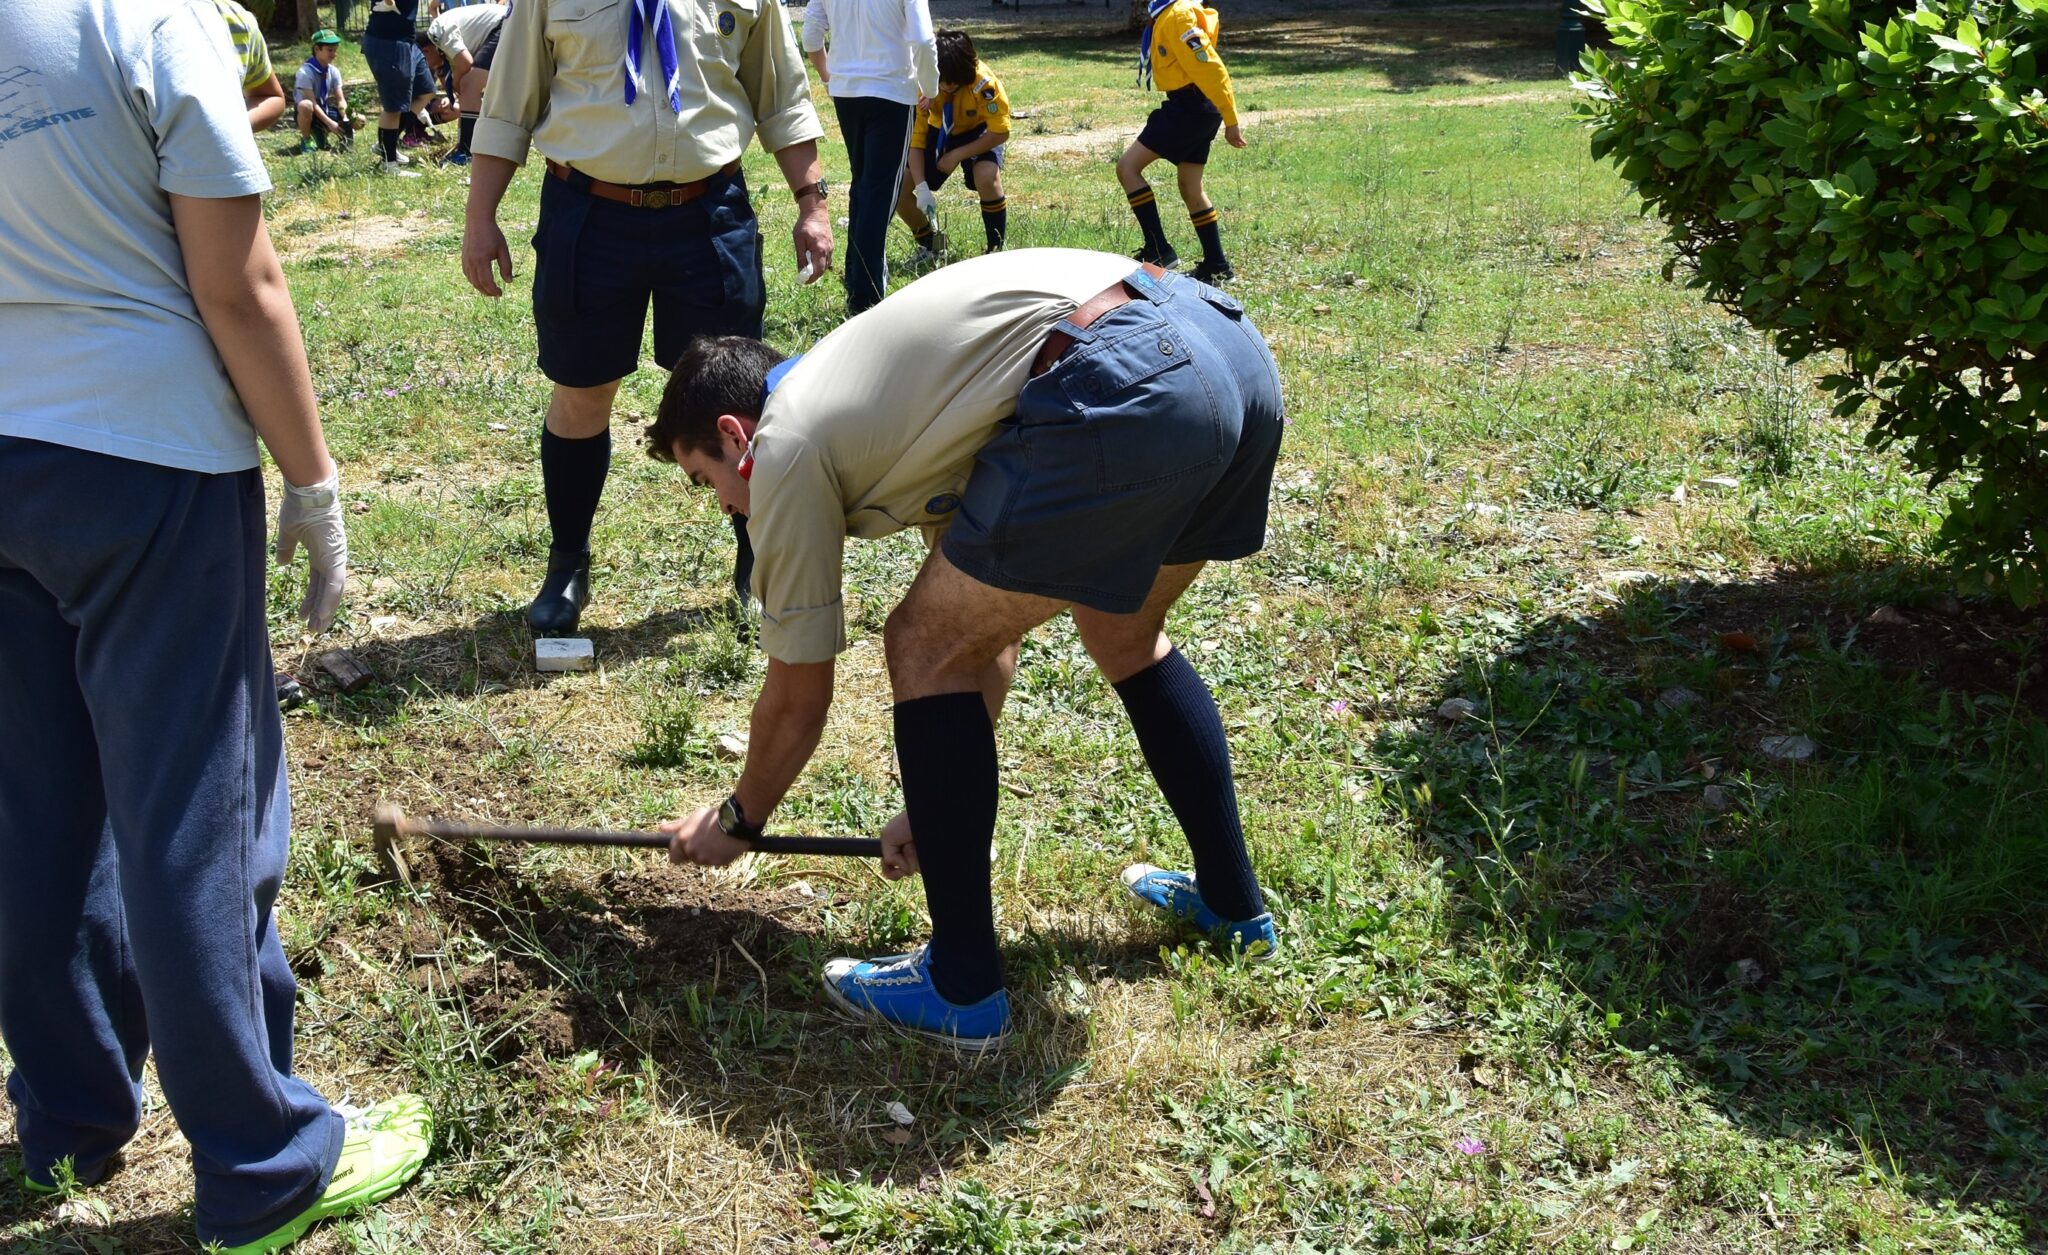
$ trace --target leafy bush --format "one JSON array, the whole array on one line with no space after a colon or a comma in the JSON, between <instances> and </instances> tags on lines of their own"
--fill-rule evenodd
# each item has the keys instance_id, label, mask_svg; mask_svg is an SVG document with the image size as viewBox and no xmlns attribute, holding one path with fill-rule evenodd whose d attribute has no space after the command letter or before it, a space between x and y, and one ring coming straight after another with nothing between
<instances>
[{"instance_id":1,"label":"leafy bush","mask_svg":"<svg viewBox=\"0 0 2048 1255\"><path fill-rule=\"evenodd\" d=\"M1870 408L1873 446L1896 445L1936 485L1954 477L1961 486L1941 535L1964 569L2032 604L2048 587L2048 251L2048 103L2040 88L2048 0L1959 0L1706 3L1702 0L1583 0L1606 19L1618 51L1588 54L1580 81L1596 157L1610 158L1662 220L1692 283L1770 332L1789 360L1839 350L1840 368L1822 380L1842 416Z\"/></svg>"}]
</instances>

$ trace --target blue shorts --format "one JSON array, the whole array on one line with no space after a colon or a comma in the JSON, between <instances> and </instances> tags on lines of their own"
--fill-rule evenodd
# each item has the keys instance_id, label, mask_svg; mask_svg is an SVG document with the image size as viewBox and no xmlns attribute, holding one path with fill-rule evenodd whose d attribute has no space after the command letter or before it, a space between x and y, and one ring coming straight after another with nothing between
<instances>
[{"instance_id":1,"label":"blue shorts","mask_svg":"<svg viewBox=\"0 0 2048 1255\"><path fill-rule=\"evenodd\" d=\"M1279 374L1264 340L1235 299L1178 274L1154 281L1141 271L1127 282L1138 295L1081 331L1062 324L1076 342L1047 372L1030 380L1020 393L1016 413L978 453L955 518L942 540L945 554L964 574L993 587L1072 602L1110 614L1141 609L1161 566L1244 558L1263 547L1270 489L1284 422Z\"/></svg>"},{"instance_id":2,"label":"blue shorts","mask_svg":"<svg viewBox=\"0 0 2048 1255\"><path fill-rule=\"evenodd\" d=\"M375 80L382 109L388 112L400 112L410 109L417 99L435 94L435 86L419 48L412 42L364 35L361 48Z\"/></svg>"},{"instance_id":3,"label":"blue shorts","mask_svg":"<svg viewBox=\"0 0 2048 1255\"><path fill-rule=\"evenodd\" d=\"M1150 114L1136 142L1175 164L1206 164L1212 144L1222 124L1221 112L1191 83L1168 93L1163 103Z\"/></svg>"},{"instance_id":4,"label":"blue shorts","mask_svg":"<svg viewBox=\"0 0 2048 1255\"><path fill-rule=\"evenodd\" d=\"M1005 164L1004 151L1006 143L962 161L957 168L969 190L979 190L974 168L981 163L990 163L1000 168ZM923 152L927 186L936 193L950 178L952 172L941 172L936 160L941 153L927 146L919 151ZM954 137L947 144L948 149L975 142L985 132L984 128L973 133Z\"/></svg>"},{"instance_id":5,"label":"blue shorts","mask_svg":"<svg viewBox=\"0 0 2048 1255\"><path fill-rule=\"evenodd\" d=\"M719 176L705 193L683 204L660 209L639 208L600 198L549 173L543 176L540 213L533 244L536 254L533 293L540 368L552 382L570 387L593 387L622 378L637 369L649 304L653 305L655 361L670 368L691 339L701 335L762 336L765 299L757 219L742 175Z\"/></svg>"}]
</instances>

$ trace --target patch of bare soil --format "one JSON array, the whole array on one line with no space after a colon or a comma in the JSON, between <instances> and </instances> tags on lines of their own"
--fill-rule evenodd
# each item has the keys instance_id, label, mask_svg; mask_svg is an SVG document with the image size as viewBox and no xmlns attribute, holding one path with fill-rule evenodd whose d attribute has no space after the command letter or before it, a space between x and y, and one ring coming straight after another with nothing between
<instances>
[{"instance_id":1,"label":"patch of bare soil","mask_svg":"<svg viewBox=\"0 0 2048 1255\"><path fill-rule=\"evenodd\" d=\"M413 240L422 235L432 223L423 213L403 218L390 215L355 215L342 212L309 231L282 230L273 232L275 246L282 260L299 261L330 251L344 251L354 254L388 255L400 252Z\"/></svg>"},{"instance_id":2,"label":"patch of bare soil","mask_svg":"<svg viewBox=\"0 0 2048 1255\"><path fill-rule=\"evenodd\" d=\"M1858 643L1888 668L1916 674L1938 689L2001 696L2040 717L2048 717L2048 662L2043 659L2039 645L2048 638L2048 606L2026 611L1996 606L1968 606L1955 601L1939 607L1911 610L1884 608L1865 618L1858 627Z\"/></svg>"}]
</instances>

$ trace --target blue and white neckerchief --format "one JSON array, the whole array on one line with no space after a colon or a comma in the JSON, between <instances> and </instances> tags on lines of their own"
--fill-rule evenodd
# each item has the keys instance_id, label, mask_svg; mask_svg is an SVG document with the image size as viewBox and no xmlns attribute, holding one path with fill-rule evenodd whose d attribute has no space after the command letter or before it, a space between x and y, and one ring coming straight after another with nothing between
<instances>
[{"instance_id":1,"label":"blue and white neckerchief","mask_svg":"<svg viewBox=\"0 0 2048 1255\"><path fill-rule=\"evenodd\" d=\"M632 106L643 84L640 65L646 28L651 24L656 41L660 63L665 77L667 99L672 111L679 115L683 112L680 91L679 64L672 19L666 0L629 0L629 28L624 61L625 103Z\"/></svg>"},{"instance_id":2,"label":"blue and white neckerchief","mask_svg":"<svg viewBox=\"0 0 2048 1255\"><path fill-rule=\"evenodd\" d=\"M944 152L949 142L953 116L953 94L948 92L942 103L942 123L938 133L936 143L932 145L932 156L935 158Z\"/></svg>"},{"instance_id":3,"label":"blue and white neckerchief","mask_svg":"<svg viewBox=\"0 0 2048 1255\"><path fill-rule=\"evenodd\" d=\"M1138 45L1138 79L1140 86L1149 91L1153 87L1152 66L1153 21L1177 0L1148 0L1146 22Z\"/></svg>"},{"instance_id":4,"label":"blue and white neckerchief","mask_svg":"<svg viewBox=\"0 0 2048 1255\"><path fill-rule=\"evenodd\" d=\"M804 355L798 354L785 359L768 370L762 386L759 409L764 418L770 396L782 380ZM753 469L754 455L754 440L750 440L748 446L736 467L737 474L744 480L750 480ZM758 418L756 440L758 436Z\"/></svg>"}]
</instances>

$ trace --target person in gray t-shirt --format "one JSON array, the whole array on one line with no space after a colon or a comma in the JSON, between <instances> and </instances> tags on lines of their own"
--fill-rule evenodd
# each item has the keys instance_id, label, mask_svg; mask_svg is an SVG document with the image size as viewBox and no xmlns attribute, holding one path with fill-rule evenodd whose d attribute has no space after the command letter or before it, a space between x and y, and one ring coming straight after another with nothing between
<instances>
[{"instance_id":1,"label":"person in gray t-shirt","mask_svg":"<svg viewBox=\"0 0 2048 1255\"><path fill-rule=\"evenodd\" d=\"M334 64L341 40L332 30L323 29L313 33L311 52L296 74L294 81L294 107L302 154L327 146L331 135L343 152L348 150L352 140L355 120L350 116L341 74Z\"/></svg>"},{"instance_id":2,"label":"person in gray t-shirt","mask_svg":"<svg viewBox=\"0 0 2048 1255\"><path fill-rule=\"evenodd\" d=\"M299 611L317 633L335 618L347 571L337 472L324 440L295 313L262 216L261 194L270 188L237 86L228 34L210 0L44 0L0 6L0 280L0 339L12 362L0 400L0 826L0 1023L26 1189L55 1194L65 1175L91 1186L140 1127L143 1061L153 1053L164 1095L191 1150L198 1239L266 1253L287 1245L317 1219L389 1195L419 1169L429 1146L429 1114L408 1096L347 1118L291 1071L294 982L272 916L288 853L289 800L267 622L266 515L257 444L270 450L284 484L275 551L284 564L304 545L313 577Z\"/></svg>"}]
</instances>

